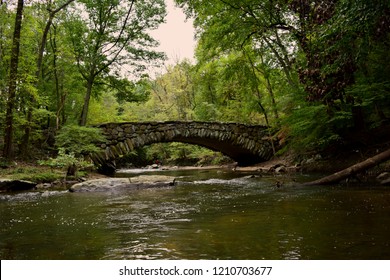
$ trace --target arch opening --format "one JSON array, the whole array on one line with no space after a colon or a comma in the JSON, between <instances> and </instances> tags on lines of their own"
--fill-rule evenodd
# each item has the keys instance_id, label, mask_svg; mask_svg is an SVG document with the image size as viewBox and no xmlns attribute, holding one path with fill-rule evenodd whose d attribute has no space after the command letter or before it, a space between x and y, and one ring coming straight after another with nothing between
<instances>
[{"instance_id":1,"label":"arch opening","mask_svg":"<svg viewBox=\"0 0 390 280\"><path fill-rule=\"evenodd\" d=\"M208 148L198 145L179 142L167 142L165 143L154 143L137 149L130 153L124 155L116 160L116 165L118 169L125 168L144 168L156 164L166 166L205 166L229 164L234 163L234 160L218 151L214 151Z\"/></svg>"}]
</instances>

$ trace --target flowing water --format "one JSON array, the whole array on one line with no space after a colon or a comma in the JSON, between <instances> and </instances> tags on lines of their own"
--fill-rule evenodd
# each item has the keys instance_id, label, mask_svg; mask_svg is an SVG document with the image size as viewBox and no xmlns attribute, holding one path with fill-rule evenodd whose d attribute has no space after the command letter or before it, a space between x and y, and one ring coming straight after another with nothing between
<instances>
[{"instance_id":1,"label":"flowing water","mask_svg":"<svg viewBox=\"0 0 390 280\"><path fill-rule=\"evenodd\" d=\"M139 190L117 193L71 193L62 191L44 192L29 192L13 194L0 194L0 259L6 259L390 259L390 188L375 185L311 187L299 185L296 181L309 180L303 177L252 176L248 173L231 172L226 170L193 170L160 173L177 177L177 184L172 187ZM135 173L128 173L124 176L140 175ZM281 186L277 188L277 182L282 182Z\"/></svg>"}]
</instances>

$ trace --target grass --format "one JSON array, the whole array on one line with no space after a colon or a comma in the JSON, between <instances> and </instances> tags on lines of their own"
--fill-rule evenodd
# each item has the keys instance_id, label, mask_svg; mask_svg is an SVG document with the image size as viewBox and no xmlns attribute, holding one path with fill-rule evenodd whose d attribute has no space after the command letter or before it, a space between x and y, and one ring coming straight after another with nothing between
<instances>
[{"instance_id":1,"label":"grass","mask_svg":"<svg viewBox=\"0 0 390 280\"><path fill-rule=\"evenodd\" d=\"M55 180L64 179L65 175L65 171L60 169L56 169L42 166L38 166L22 163L16 163L6 168L0 169L0 178L3 178L17 180L22 180L31 181L37 183L47 183L55 181Z\"/></svg>"}]
</instances>

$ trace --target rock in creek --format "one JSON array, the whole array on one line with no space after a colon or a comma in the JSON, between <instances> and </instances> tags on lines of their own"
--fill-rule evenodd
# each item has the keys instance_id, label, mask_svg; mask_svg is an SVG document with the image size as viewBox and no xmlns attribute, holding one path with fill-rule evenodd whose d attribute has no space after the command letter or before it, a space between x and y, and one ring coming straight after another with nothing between
<instances>
[{"instance_id":1,"label":"rock in creek","mask_svg":"<svg viewBox=\"0 0 390 280\"><path fill-rule=\"evenodd\" d=\"M21 191L30 190L35 188L37 184L32 182L21 180L4 179L0 179L0 192L6 192Z\"/></svg>"},{"instance_id":2,"label":"rock in creek","mask_svg":"<svg viewBox=\"0 0 390 280\"><path fill-rule=\"evenodd\" d=\"M158 175L142 175L137 177L127 178L107 178L91 180L75 184L68 190L71 192L100 192L121 191L138 189L151 188L164 187L169 186L173 186L175 182L175 177Z\"/></svg>"},{"instance_id":3,"label":"rock in creek","mask_svg":"<svg viewBox=\"0 0 390 280\"><path fill-rule=\"evenodd\" d=\"M385 186L390 186L390 178L387 179L382 181L381 180L381 184Z\"/></svg>"},{"instance_id":4,"label":"rock in creek","mask_svg":"<svg viewBox=\"0 0 390 280\"><path fill-rule=\"evenodd\" d=\"M377 178L377 180L382 184L380 185L390 186L390 173L388 172L384 172L380 174Z\"/></svg>"}]
</instances>

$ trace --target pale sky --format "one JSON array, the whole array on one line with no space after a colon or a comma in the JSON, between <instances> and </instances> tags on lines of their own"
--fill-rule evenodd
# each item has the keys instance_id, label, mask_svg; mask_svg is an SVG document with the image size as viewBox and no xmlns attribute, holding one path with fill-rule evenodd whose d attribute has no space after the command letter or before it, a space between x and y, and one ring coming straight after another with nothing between
<instances>
[{"instance_id":1,"label":"pale sky","mask_svg":"<svg viewBox=\"0 0 390 280\"><path fill-rule=\"evenodd\" d=\"M166 0L168 14L166 19L166 23L161 25L159 28L151 33L155 39L157 39L160 43L158 50L165 52L168 57L166 64L173 64L186 58L194 61L194 51L196 43L194 39L194 29L192 24L192 20L187 20L182 10L176 7L173 0Z\"/></svg>"}]
</instances>

